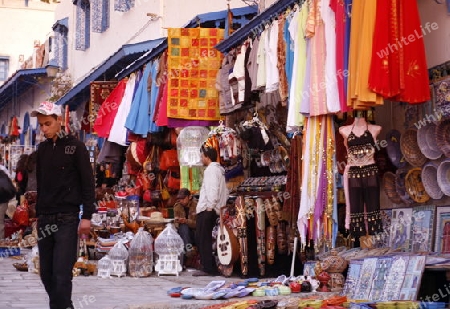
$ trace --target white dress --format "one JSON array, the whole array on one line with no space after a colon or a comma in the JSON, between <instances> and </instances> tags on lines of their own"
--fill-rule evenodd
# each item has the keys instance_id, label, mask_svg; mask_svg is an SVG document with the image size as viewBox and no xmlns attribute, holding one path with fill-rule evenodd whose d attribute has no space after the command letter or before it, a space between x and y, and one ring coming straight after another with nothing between
<instances>
[{"instance_id":1,"label":"white dress","mask_svg":"<svg viewBox=\"0 0 450 309\"><path fill-rule=\"evenodd\" d=\"M126 146L127 132L127 128L125 127L125 123L128 115L130 111L133 97L136 80L136 76L133 72L127 82L125 92L119 107L111 129L108 141L116 143L123 146Z\"/></svg>"},{"instance_id":2,"label":"white dress","mask_svg":"<svg viewBox=\"0 0 450 309\"><path fill-rule=\"evenodd\" d=\"M266 85L266 58L265 54L266 50L266 44L265 42L267 38L268 29L266 29L261 33L258 47L257 60L257 89L261 89L265 87Z\"/></svg>"},{"instance_id":3,"label":"white dress","mask_svg":"<svg viewBox=\"0 0 450 309\"><path fill-rule=\"evenodd\" d=\"M277 68L278 60L277 50L278 46L278 30L279 28L277 19L275 20L268 31L268 35L265 42L266 60L266 85L265 92L270 93L279 90L279 80L280 82L278 67Z\"/></svg>"},{"instance_id":4,"label":"white dress","mask_svg":"<svg viewBox=\"0 0 450 309\"><path fill-rule=\"evenodd\" d=\"M247 50L247 46L244 42L240 48L240 52L236 57L236 58L233 70L234 75L236 78L238 82L238 102L235 103L240 103L244 102L245 96L245 55Z\"/></svg>"}]
</instances>

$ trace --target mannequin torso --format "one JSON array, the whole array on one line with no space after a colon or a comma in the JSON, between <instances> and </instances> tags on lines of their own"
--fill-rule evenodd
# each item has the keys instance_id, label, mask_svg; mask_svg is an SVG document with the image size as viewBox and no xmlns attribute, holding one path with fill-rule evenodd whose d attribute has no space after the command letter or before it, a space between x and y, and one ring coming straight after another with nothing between
<instances>
[{"instance_id":1,"label":"mannequin torso","mask_svg":"<svg viewBox=\"0 0 450 309\"><path fill-rule=\"evenodd\" d=\"M359 166L364 165L375 164L374 155L377 137L381 131L381 126L374 125L368 124L364 118L356 117L352 125L344 126L340 127L339 130L340 134L344 137L344 144L347 148L348 154L348 160L347 165L352 166ZM363 162L360 159L352 160L352 152L349 148L349 138L351 143L357 140L367 140L368 146L364 150L364 154L368 154ZM362 158L361 154L357 156Z\"/></svg>"}]
</instances>

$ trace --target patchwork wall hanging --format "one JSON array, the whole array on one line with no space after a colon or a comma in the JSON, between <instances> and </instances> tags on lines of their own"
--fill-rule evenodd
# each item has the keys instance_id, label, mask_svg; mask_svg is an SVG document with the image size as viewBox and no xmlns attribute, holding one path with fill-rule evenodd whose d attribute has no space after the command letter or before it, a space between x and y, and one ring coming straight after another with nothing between
<instances>
[{"instance_id":1,"label":"patchwork wall hanging","mask_svg":"<svg viewBox=\"0 0 450 309\"><path fill-rule=\"evenodd\" d=\"M214 48L224 38L224 30L213 28L169 28L168 33L168 97L167 116L170 118L177 118L189 120L219 120L220 115L218 91L215 86L217 73L221 64L222 54Z\"/></svg>"}]
</instances>

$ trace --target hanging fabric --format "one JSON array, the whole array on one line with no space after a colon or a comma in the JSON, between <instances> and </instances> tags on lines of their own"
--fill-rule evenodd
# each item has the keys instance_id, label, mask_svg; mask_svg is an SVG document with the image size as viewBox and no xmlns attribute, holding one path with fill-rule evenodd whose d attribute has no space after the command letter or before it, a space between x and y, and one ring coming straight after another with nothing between
<instances>
[{"instance_id":1,"label":"hanging fabric","mask_svg":"<svg viewBox=\"0 0 450 309\"><path fill-rule=\"evenodd\" d=\"M123 146L127 146L126 145L127 130L125 126L126 118L128 116L133 98L134 91L136 84L136 73L132 73L127 83L124 96L118 108L117 114L114 120L108 140L116 143Z\"/></svg>"},{"instance_id":2,"label":"hanging fabric","mask_svg":"<svg viewBox=\"0 0 450 309\"><path fill-rule=\"evenodd\" d=\"M130 111L126 119L125 126L126 128L135 134L141 135L144 137L146 137L149 130L149 125L150 125L148 116L149 112L149 93L147 88L147 84L152 68L153 64L149 63L145 68L140 82L137 88L136 93L131 104Z\"/></svg>"},{"instance_id":3,"label":"hanging fabric","mask_svg":"<svg viewBox=\"0 0 450 309\"><path fill-rule=\"evenodd\" d=\"M120 81L117 86L106 99L102 104L99 110L93 127L98 136L105 138L109 137L112 126L118 110L119 106L117 102L121 102L124 95L128 79L125 78Z\"/></svg>"}]
</instances>

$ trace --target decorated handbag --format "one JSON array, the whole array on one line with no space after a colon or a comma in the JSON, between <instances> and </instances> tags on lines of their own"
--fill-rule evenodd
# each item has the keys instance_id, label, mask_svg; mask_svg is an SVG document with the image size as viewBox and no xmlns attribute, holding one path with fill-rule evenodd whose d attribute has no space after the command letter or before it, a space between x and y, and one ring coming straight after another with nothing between
<instances>
[{"instance_id":1,"label":"decorated handbag","mask_svg":"<svg viewBox=\"0 0 450 309\"><path fill-rule=\"evenodd\" d=\"M179 168L178 154L176 149L171 149L173 150L164 150L161 155L160 164L159 166L160 170L167 170Z\"/></svg>"}]
</instances>

